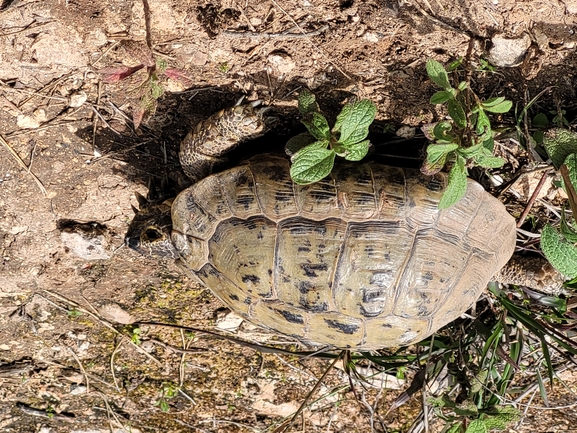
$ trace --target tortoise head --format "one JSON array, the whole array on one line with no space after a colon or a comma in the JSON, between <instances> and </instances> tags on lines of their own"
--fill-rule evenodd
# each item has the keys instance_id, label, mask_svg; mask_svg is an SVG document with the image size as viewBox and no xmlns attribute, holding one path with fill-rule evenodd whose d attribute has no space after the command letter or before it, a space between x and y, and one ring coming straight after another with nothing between
<instances>
[{"instance_id":1,"label":"tortoise head","mask_svg":"<svg viewBox=\"0 0 577 433\"><path fill-rule=\"evenodd\" d=\"M137 192L136 196L140 207L139 211L135 209L135 216L130 224L127 232L125 236L125 244L132 249L146 256L177 259L180 256L173 244L171 237L172 226L171 213L172 200L166 200L160 203L152 203Z\"/></svg>"}]
</instances>

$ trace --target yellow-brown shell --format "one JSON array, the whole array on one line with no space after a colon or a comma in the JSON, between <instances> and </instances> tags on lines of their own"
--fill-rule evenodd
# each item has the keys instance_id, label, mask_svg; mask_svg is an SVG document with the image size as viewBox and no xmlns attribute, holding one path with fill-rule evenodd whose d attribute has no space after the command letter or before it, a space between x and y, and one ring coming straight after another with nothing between
<instances>
[{"instance_id":1,"label":"yellow-brown shell","mask_svg":"<svg viewBox=\"0 0 577 433\"><path fill-rule=\"evenodd\" d=\"M405 345L420 341L459 316L475 302L491 278L511 257L515 244L515 223L502 204L474 181L469 179L465 196L451 208L439 211L438 203L446 185L446 174L427 177L414 170L389 167L374 162L337 165L329 177L313 185L299 186L292 183L289 174L289 161L281 157L266 155L251 159L245 164L205 178L181 193L172 206L173 241L181 255L184 266L189 269L228 306L251 322L303 340L344 349L367 350Z\"/></svg>"}]
</instances>

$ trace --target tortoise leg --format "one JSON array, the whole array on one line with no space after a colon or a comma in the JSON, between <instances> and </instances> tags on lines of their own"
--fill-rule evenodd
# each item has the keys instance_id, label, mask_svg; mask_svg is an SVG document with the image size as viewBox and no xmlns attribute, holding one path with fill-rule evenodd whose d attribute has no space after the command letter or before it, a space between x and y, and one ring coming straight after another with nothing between
<instances>
[{"instance_id":1,"label":"tortoise leg","mask_svg":"<svg viewBox=\"0 0 577 433\"><path fill-rule=\"evenodd\" d=\"M211 174L213 167L224 160L224 155L239 144L263 135L266 131L266 126L263 115L267 108L256 109L261 101L254 102L242 105L238 105L221 111L200 122L185 138L181 143L179 157L184 171L189 178L195 182Z\"/></svg>"}]
</instances>

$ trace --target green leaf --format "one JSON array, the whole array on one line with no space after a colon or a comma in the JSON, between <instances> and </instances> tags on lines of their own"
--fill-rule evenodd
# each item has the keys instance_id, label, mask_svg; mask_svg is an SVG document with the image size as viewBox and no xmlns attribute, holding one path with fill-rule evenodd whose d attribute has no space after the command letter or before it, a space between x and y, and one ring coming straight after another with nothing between
<instances>
[{"instance_id":1,"label":"green leaf","mask_svg":"<svg viewBox=\"0 0 577 433\"><path fill-rule=\"evenodd\" d=\"M448 133L452 130L452 126L451 123L446 121L441 121L443 122L438 122L434 127L432 132L434 137L439 140L445 140L450 139L450 134Z\"/></svg>"},{"instance_id":2,"label":"green leaf","mask_svg":"<svg viewBox=\"0 0 577 433\"><path fill-rule=\"evenodd\" d=\"M312 112L310 120L302 120L302 122L307 128L310 133L318 140L323 140L325 139L330 140L331 137L329 125L325 117L321 114L317 112Z\"/></svg>"},{"instance_id":3,"label":"green leaf","mask_svg":"<svg viewBox=\"0 0 577 433\"><path fill-rule=\"evenodd\" d=\"M444 144L440 144L432 143L427 148L427 159L430 163L434 163L440 159L447 156L451 152L455 150L459 147L457 143Z\"/></svg>"},{"instance_id":4,"label":"green leaf","mask_svg":"<svg viewBox=\"0 0 577 433\"><path fill-rule=\"evenodd\" d=\"M492 98L491 98L481 102L482 106L484 107L488 107L495 106L505 101L505 97L494 97Z\"/></svg>"},{"instance_id":5,"label":"green leaf","mask_svg":"<svg viewBox=\"0 0 577 433\"><path fill-rule=\"evenodd\" d=\"M313 145L302 149L292 157L292 164L290 170L291 177L295 183L304 185L316 182L324 178L329 174L333 167L336 154L333 150L320 148Z\"/></svg>"},{"instance_id":6,"label":"green leaf","mask_svg":"<svg viewBox=\"0 0 577 433\"><path fill-rule=\"evenodd\" d=\"M299 112L303 115L307 115L313 112L319 111L318 103L317 105L315 95L311 93L308 89L303 89L300 93L298 99L298 106Z\"/></svg>"},{"instance_id":7,"label":"green leaf","mask_svg":"<svg viewBox=\"0 0 577 433\"><path fill-rule=\"evenodd\" d=\"M458 84L458 89L459 91L463 91L468 87L468 83L465 81L463 81Z\"/></svg>"},{"instance_id":8,"label":"green leaf","mask_svg":"<svg viewBox=\"0 0 577 433\"><path fill-rule=\"evenodd\" d=\"M457 153L467 159L482 155L487 151L484 147L482 142L478 142L478 143L466 148L464 147L460 147L457 151Z\"/></svg>"},{"instance_id":9,"label":"green leaf","mask_svg":"<svg viewBox=\"0 0 577 433\"><path fill-rule=\"evenodd\" d=\"M486 415L486 416L483 420L488 431L489 430L503 430L507 428L511 423L516 422L520 418L520 414L518 410L511 406L507 406L503 407L499 406L494 406Z\"/></svg>"},{"instance_id":10,"label":"green leaf","mask_svg":"<svg viewBox=\"0 0 577 433\"><path fill-rule=\"evenodd\" d=\"M549 124L547 117L544 113L538 113L533 119L532 126L536 128L546 128Z\"/></svg>"},{"instance_id":11,"label":"green leaf","mask_svg":"<svg viewBox=\"0 0 577 433\"><path fill-rule=\"evenodd\" d=\"M466 433L486 433L487 429L483 420L481 420L477 419L472 421L467 428Z\"/></svg>"},{"instance_id":12,"label":"green leaf","mask_svg":"<svg viewBox=\"0 0 577 433\"><path fill-rule=\"evenodd\" d=\"M484 369L477 373L474 379L471 383L471 387L468 395L472 395L482 391L483 388L487 379L488 373L488 369Z\"/></svg>"},{"instance_id":13,"label":"green leaf","mask_svg":"<svg viewBox=\"0 0 577 433\"><path fill-rule=\"evenodd\" d=\"M560 168L567 156L573 153L577 153L577 133L561 128L554 128L544 133L543 142L544 146L556 169Z\"/></svg>"},{"instance_id":14,"label":"green leaf","mask_svg":"<svg viewBox=\"0 0 577 433\"><path fill-rule=\"evenodd\" d=\"M473 158L476 164L476 165L480 166L484 168L498 168L504 166L505 160L499 157L482 155L478 155Z\"/></svg>"},{"instance_id":15,"label":"green leaf","mask_svg":"<svg viewBox=\"0 0 577 433\"><path fill-rule=\"evenodd\" d=\"M467 185L467 171L465 165L465 158L458 156L454 165L451 169L448 176L448 185L438 205L439 209L445 209L450 207L454 204L465 194Z\"/></svg>"},{"instance_id":16,"label":"green leaf","mask_svg":"<svg viewBox=\"0 0 577 433\"><path fill-rule=\"evenodd\" d=\"M459 146L455 143L450 143L444 144L432 143L427 148L427 158L421 167L421 172L426 175L433 175L442 170L449 156Z\"/></svg>"},{"instance_id":17,"label":"green leaf","mask_svg":"<svg viewBox=\"0 0 577 433\"><path fill-rule=\"evenodd\" d=\"M479 109L478 112L476 124L476 131L478 134L482 134L486 131L484 130L490 131L491 127L489 118L488 117L483 109Z\"/></svg>"},{"instance_id":18,"label":"green leaf","mask_svg":"<svg viewBox=\"0 0 577 433\"><path fill-rule=\"evenodd\" d=\"M350 145L343 145L346 151L344 158L349 161L359 161L363 159L367 154L369 150L370 144L370 140L364 140L364 141Z\"/></svg>"},{"instance_id":19,"label":"green leaf","mask_svg":"<svg viewBox=\"0 0 577 433\"><path fill-rule=\"evenodd\" d=\"M459 422L453 423L450 427L445 430L444 429L444 433L457 433L461 431L461 423Z\"/></svg>"},{"instance_id":20,"label":"green leaf","mask_svg":"<svg viewBox=\"0 0 577 433\"><path fill-rule=\"evenodd\" d=\"M348 145L357 143L365 139L368 134L368 127L373 121L376 114L376 106L371 100L363 100L358 102L346 105L337 118L335 126L340 130L339 142L344 145Z\"/></svg>"},{"instance_id":21,"label":"green leaf","mask_svg":"<svg viewBox=\"0 0 577 433\"><path fill-rule=\"evenodd\" d=\"M448 75L445 69L442 64L437 61L433 59L429 59L426 64L426 70L428 75L433 82L445 90L451 89L451 86L449 82Z\"/></svg>"},{"instance_id":22,"label":"green leaf","mask_svg":"<svg viewBox=\"0 0 577 433\"><path fill-rule=\"evenodd\" d=\"M472 400L465 400L465 401L457 405L454 409L456 415L463 416L471 417L476 416L478 415L478 411L477 407Z\"/></svg>"},{"instance_id":23,"label":"green leaf","mask_svg":"<svg viewBox=\"0 0 577 433\"><path fill-rule=\"evenodd\" d=\"M456 69L463 63L464 59L464 57L460 57L460 58L450 63L447 69L448 71L452 71Z\"/></svg>"},{"instance_id":24,"label":"green leaf","mask_svg":"<svg viewBox=\"0 0 577 433\"><path fill-rule=\"evenodd\" d=\"M449 100L449 99L453 97L453 96L452 92L443 90L444 91L439 91L434 94L433 95L430 99L430 103L434 105L442 104Z\"/></svg>"},{"instance_id":25,"label":"green leaf","mask_svg":"<svg viewBox=\"0 0 577 433\"><path fill-rule=\"evenodd\" d=\"M512 102L507 100L504 101L498 104L490 106L485 105L485 103L482 104L484 109L487 111L494 113L505 113L509 111L512 107Z\"/></svg>"},{"instance_id":26,"label":"green leaf","mask_svg":"<svg viewBox=\"0 0 577 433\"><path fill-rule=\"evenodd\" d=\"M307 133L302 133L295 136L288 140L285 146L285 153L290 156L294 155L300 150L305 147L315 142L317 140L310 133L306 132ZM326 145L328 145L328 141L325 141Z\"/></svg>"},{"instance_id":27,"label":"green leaf","mask_svg":"<svg viewBox=\"0 0 577 433\"><path fill-rule=\"evenodd\" d=\"M565 210L566 209L562 208L562 213L561 224L560 228L561 234L566 240L572 243L577 243L577 231L567 220L565 214Z\"/></svg>"},{"instance_id":28,"label":"green leaf","mask_svg":"<svg viewBox=\"0 0 577 433\"><path fill-rule=\"evenodd\" d=\"M577 276L577 248L565 239L548 223L543 229L541 236L541 248L547 259L557 270L568 277L572 278Z\"/></svg>"},{"instance_id":29,"label":"green leaf","mask_svg":"<svg viewBox=\"0 0 577 433\"><path fill-rule=\"evenodd\" d=\"M467 120L465 112L460 102L453 98L454 99L449 99L448 104L448 110L449 114L455 123L461 128L465 128L467 125Z\"/></svg>"}]
</instances>

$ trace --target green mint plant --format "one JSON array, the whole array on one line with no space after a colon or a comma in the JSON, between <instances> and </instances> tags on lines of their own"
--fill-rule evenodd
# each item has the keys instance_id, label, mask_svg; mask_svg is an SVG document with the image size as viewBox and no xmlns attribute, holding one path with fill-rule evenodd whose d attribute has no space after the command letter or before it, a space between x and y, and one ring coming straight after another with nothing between
<instances>
[{"instance_id":1,"label":"green mint plant","mask_svg":"<svg viewBox=\"0 0 577 433\"><path fill-rule=\"evenodd\" d=\"M487 113L507 113L511 108L513 103L502 97L494 97L483 101L472 91L466 81L461 81L455 88L451 85L447 69L440 63L431 59L426 64L427 73L431 80L442 89L431 97L430 102L435 105L446 104L451 120L438 122L429 133L433 141L427 148L427 157L421 169L424 174L431 175L441 171L446 164L452 164L448 179L448 186L439 204L439 208L448 208L457 202L465 193L467 182L468 166L474 165L486 168L500 168L504 163L504 159L493 156L494 136L489 117ZM449 72L457 67L461 62L456 62L449 67Z\"/></svg>"},{"instance_id":2,"label":"green mint plant","mask_svg":"<svg viewBox=\"0 0 577 433\"><path fill-rule=\"evenodd\" d=\"M298 108L303 117L302 122L306 127L308 132L295 136L288 141L285 147L286 153L291 156L291 164L290 175L295 183L303 185L314 183L329 175L334 165L335 158L337 155L351 161L358 161L364 158L368 152L371 143L367 139L369 125L373 122L376 112L376 106L368 99L346 104L338 116L332 130L326 119L320 111L314 95L306 89L300 92L298 100Z\"/></svg>"},{"instance_id":3,"label":"green mint plant","mask_svg":"<svg viewBox=\"0 0 577 433\"><path fill-rule=\"evenodd\" d=\"M577 213L577 133L563 128L554 128L543 134L543 144L555 168L560 170L563 181L561 185L566 192L573 217L573 222L567 220L564 209L562 213L560 228L555 228L550 224L546 224L541 235L541 248L547 259L557 270L566 276L574 279L568 284L573 286L577 285L577 225L574 220Z\"/></svg>"},{"instance_id":4,"label":"green mint plant","mask_svg":"<svg viewBox=\"0 0 577 433\"><path fill-rule=\"evenodd\" d=\"M488 372L489 371L485 370L479 373L469 391L467 399L460 403L451 400L447 394L443 394L441 397L429 399L429 403L432 404L436 414L447 423L442 433L484 433L497 430L504 430L520 418L520 414L519 410L511 406L506 406L494 405L484 408L479 408L474 401L477 396L483 392L483 383Z\"/></svg>"}]
</instances>

